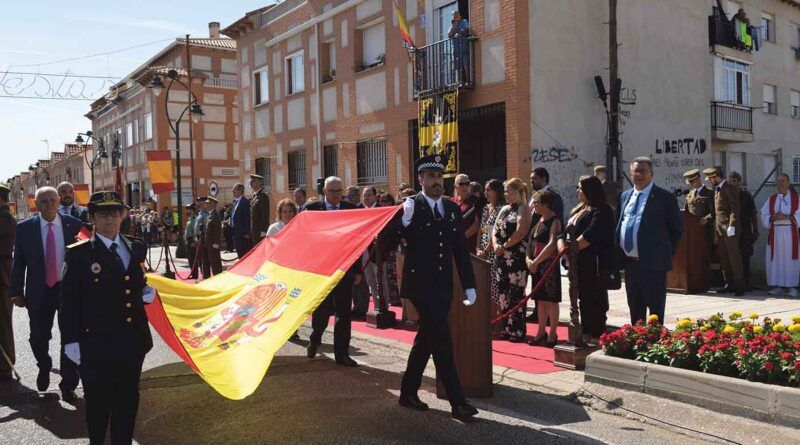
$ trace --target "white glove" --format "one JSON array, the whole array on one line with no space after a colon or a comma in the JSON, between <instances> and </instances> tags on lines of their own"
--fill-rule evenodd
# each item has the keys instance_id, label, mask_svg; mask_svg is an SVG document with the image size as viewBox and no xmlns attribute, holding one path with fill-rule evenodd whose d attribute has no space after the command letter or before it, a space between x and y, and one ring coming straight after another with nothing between
<instances>
[{"instance_id":1,"label":"white glove","mask_svg":"<svg viewBox=\"0 0 800 445\"><path fill-rule=\"evenodd\" d=\"M267 236L267 232L263 231L262 232L261 230L260 235L262 238Z\"/></svg>"},{"instance_id":2,"label":"white glove","mask_svg":"<svg viewBox=\"0 0 800 445\"><path fill-rule=\"evenodd\" d=\"M736 232L735 231L735 227L733 226L729 226L727 229L727 236L730 237L734 237Z\"/></svg>"},{"instance_id":3,"label":"white glove","mask_svg":"<svg viewBox=\"0 0 800 445\"><path fill-rule=\"evenodd\" d=\"M142 301L146 304L150 304L154 300L156 292L154 288L151 286L146 286L143 288L142 295Z\"/></svg>"},{"instance_id":4,"label":"white glove","mask_svg":"<svg viewBox=\"0 0 800 445\"><path fill-rule=\"evenodd\" d=\"M475 303L476 299L476 293L475 289L471 288L465 290L465 297L467 297L463 300L463 304L466 306L470 306Z\"/></svg>"},{"instance_id":5,"label":"white glove","mask_svg":"<svg viewBox=\"0 0 800 445\"><path fill-rule=\"evenodd\" d=\"M413 198L407 197L404 201L402 205L403 206L403 210L402 223L404 227L407 227L410 223L413 216L414 210L414 206L415 202Z\"/></svg>"},{"instance_id":6,"label":"white glove","mask_svg":"<svg viewBox=\"0 0 800 445\"><path fill-rule=\"evenodd\" d=\"M212 248L217 249L219 249L219 244L212 244Z\"/></svg>"},{"instance_id":7,"label":"white glove","mask_svg":"<svg viewBox=\"0 0 800 445\"><path fill-rule=\"evenodd\" d=\"M77 365L80 365L80 358L81 356L79 342L75 342L64 345L64 352L67 357Z\"/></svg>"}]
</instances>

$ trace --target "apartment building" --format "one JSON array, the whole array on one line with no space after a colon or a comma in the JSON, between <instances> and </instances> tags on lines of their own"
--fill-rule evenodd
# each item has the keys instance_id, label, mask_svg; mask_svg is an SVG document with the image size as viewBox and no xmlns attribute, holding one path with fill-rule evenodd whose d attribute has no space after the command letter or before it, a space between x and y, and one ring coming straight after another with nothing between
<instances>
[{"instance_id":1,"label":"apartment building","mask_svg":"<svg viewBox=\"0 0 800 445\"><path fill-rule=\"evenodd\" d=\"M482 181L494 177L527 176L530 169L530 79L528 75L527 3L508 0L455 1L451 0L399 0L397 4L424 59L414 64L402 41L392 0L289 0L249 12L222 32L237 41L237 65L240 82L242 174L257 173L267 177L266 183L275 200L297 187L314 188L317 179L332 175L341 176L346 185L373 185L396 192L399 182L416 182L412 164L418 157L418 100L444 93L458 92L459 140L458 169ZM469 22L474 38L469 43L469 55L464 77L454 76L452 44L447 37L453 11L458 9Z\"/></svg>"},{"instance_id":2,"label":"apartment building","mask_svg":"<svg viewBox=\"0 0 800 445\"><path fill-rule=\"evenodd\" d=\"M231 188L241 177L238 141L238 115L236 52L236 41L219 36L219 23L213 21L209 26L209 38L189 38L188 49L186 39L178 38L109 89L109 93L93 102L86 117L91 119L94 136L102 140L109 156L101 160L95 172L94 190L115 189L115 164L123 167L123 189L128 205L135 206L149 198L155 199L160 207L176 205L178 191L157 195L153 192L147 167L146 152L153 150L169 150L176 159L176 139L171 127L177 127L180 135L181 181L183 203L191 202L195 195L206 195L215 184L218 191L218 200L227 201L232 199ZM167 95L167 87L159 96L149 86L155 76L162 76L164 85L169 85L168 73L174 69L178 80L187 86L191 77L191 93L195 96L203 112L202 121L193 124L187 111L177 126L177 120L190 104L190 94L181 83L175 82ZM176 187L178 179L175 173Z\"/></svg>"}]
</instances>

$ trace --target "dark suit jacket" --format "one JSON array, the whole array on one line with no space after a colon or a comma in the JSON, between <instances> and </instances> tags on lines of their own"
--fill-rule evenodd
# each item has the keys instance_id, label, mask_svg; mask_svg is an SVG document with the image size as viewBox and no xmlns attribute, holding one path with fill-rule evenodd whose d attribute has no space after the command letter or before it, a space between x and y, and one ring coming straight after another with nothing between
<instances>
[{"instance_id":1,"label":"dark suit jacket","mask_svg":"<svg viewBox=\"0 0 800 445\"><path fill-rule=\"evenodd\" d=\"M652 189L645 204L637 236L637 240L640 268L646 270L667 271L672 269L672 260L683 232L683 220L679 210L677 199L672 193L653 184ZM622 231L622 223L625 211L632 193L633 189L629 189L621 194L619 214L615 238L615 246L619 248ZM620 247L620 258L623 264L627 260L627 256Z\"/></svg>"},{"instance_id":2,"label":"dark suit jacket","mask_svg":"<svg viewBox=\"0 0 800 445\"><path fill-rule=\"evenodd\" d=\"M85 223L88 223L88 209L84 207L78 206L77 204L73 204L70 211L70 216L78 219ZM61 212L61 208L59 205L59 213Z\"/></svg>"},{"instance_id":3,"label":"dark suit jacket","mask_svg":"<svg viewBox=\"0 0 800 445\"><path fill-rule=\"evenodd\" d=\"M5 299L10 298L9 293L11 285L11 268L16 229L16 221L7 204L0 207L0 305L5 304Z\"/></svg>"},{"instance_id":4,"label":"dark suit jacket","mask_svg":"<svg viewBox=\"0 0 800 445\"><path fill-rule=\"evenodd\" d=\"M250 228L251 228L253 244L256 244L263 239L262 232L265 234L270 224L270 201L269 197L262 186L254 195L250 202Z\"/></svg>"},{"instance_id":5,"label":"dark suit jacket","mask_svg":"<svg viewBox=\"0 0 800 445\"><path fill-rule=\"evenodd\" d=\"M233 220L233 227L234 235L237 240L243 240L245 235L250 235L250 201L244 196L240 196L238 205L235 208L231 210L232 213L230 218Z\"/></svg>"},{"instance_id":6,"label":"dark suit jacket","mask_svg":"<svg viewBox=\"0 0 800 445\"><path fill-rule=\"evenodd\" d=\"M43 243L40 226L40 215L35 216L17 224L17 230L14 248L14 259L12 267L12 287L11 298L19 296L25 298L27 307L35 309L39 306L46 293L45 272L45 260ZM83 224L79 219L66 215L60 215L62 223L63 235L65 246L73 243Z\"/></svg>"},{"instance_id":7,"label":"dark suit jacket","mask_svg":"<svg viewBox=\"0 0 800 445\"><path fill-rule=\"evenodd\" d=\"M351 292L353 281L356 275L360 275L362 270L361 261L357 259L339 283L333 290L331 293L342 292ZM305 204L305 210L310 211L327 211L325 204L324 199L323 199ZM339 204L339 210L347 210L358 209L357 206L347 201L341 200Z\"/></svg>"}]
</instances>

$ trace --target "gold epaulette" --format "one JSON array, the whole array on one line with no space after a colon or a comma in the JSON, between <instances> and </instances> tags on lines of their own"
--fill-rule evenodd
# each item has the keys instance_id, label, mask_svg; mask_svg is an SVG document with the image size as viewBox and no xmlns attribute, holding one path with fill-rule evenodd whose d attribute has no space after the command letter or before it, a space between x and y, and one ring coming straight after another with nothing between
<instances>
[{"instance_id":1,"label":"gold epaulette","mask_svg":"<svg viewBox=\"0 0 800 445\"><path fill-rule=\"evenodd\" d=\"M84 244L89 242L91 240L89 239L83 239L85 240L78 241L69 245L67 245L67 249L70 249Z\"/></svg>"}]
</instances>

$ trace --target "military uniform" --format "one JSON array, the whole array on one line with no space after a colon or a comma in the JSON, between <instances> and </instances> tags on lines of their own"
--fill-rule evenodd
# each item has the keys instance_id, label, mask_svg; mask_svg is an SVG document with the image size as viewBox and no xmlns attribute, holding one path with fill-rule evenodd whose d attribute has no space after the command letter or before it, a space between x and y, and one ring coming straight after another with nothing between
<instances>
[{"instance_id":1,"label":"military uniform","mask_svg":"<svg viewBox=\"0 0 800 445\"><path fill-rule=\"evenodd\" d=\"M195 229L197 216L194 212L187 222L185 229L184 235L187 245L187 257L191 270L188 278L193 279L197 279L198 275L197 252L197 241L195 237ZM195 210L196 206L192 203L185 206L188 209Z\"/></svg>"},{"instance_id":2,"label":"military uniform","mask_svg":"<svg viewBox=\"0 0 800 445\"><path fill-rule=\"evenodd\" d=\"M199 258L197 259L198 267L202 270L203 278L210 278L210 267L208 255L208 250L205 241L205 233L209 212L204 209L199 212L195 222L195 228L194 232L198 245L196 248L198 253ZM205 201L206 198L198 198L198 201Z\"/></svg>"},{"instance_id":3,"label":"military uniform","mask_svg":"<svg viewBox=\"0 0 800 445\"><path fill-rule=\"evenodd\" d=\"M7 204L0 207L0 345L13 365L15 361L15 349L12 319L13 304L10 297L12 256L14 248L14 242L16 230L16 221ZM11 377L12 369L3 357L0 357L0 380ZM6 199L10 190L5 186L0 184L0 188L6 193Z\"/></svg>"},{"instance_id":4,"label":"military uniform","mask_svg":"<svg viewBox=\"0 0 800 445\"><path fill-rule=\"evenodd\" d=\"M684 210L697 217L703 219L702 223L705 225L713 221L714 215L714 190L702 185L701 188L693 189L688 193L685 201ZM683 176L687 184L699 177L700 171L696 169L685 172Z\"/></svg>"},{"instance_id":5,"label":"military uniform","mask_svg":"<svg viewBox=\"0 0 800 445\"><path fill-rule=\"evenodd\" d=\"M721 263L726 281L726 290L741 294L747 288L744 279L740 251L741 224L739 220L740 208L740 197L739 188L726 180L715 187L714 203L715 213L714 236ZM708 177L721 176L721 172L715 168L709 168L702 172ZM729 228L733 228L734 236L729 236Z\"/></svg>"},{"instance_id":6,"label":"military uniform","mask_svg":"<svg viewBox=\"0 0 800 445\"><path fill-rule=\"evenodd\" d=\"M269 213L270 215L270 204L269 197L262 186L255 193L250 202L250 219L251 237L253 241L253 245L257 245L266 235L270 222ZM251 175L252 178L259 179L263 181L263 177L256 175Z\"/></svg>"},{"instance_id":7,"label":"military uniform","mask_svg":"<svg viewBox=\"0 0 800 445\"><path fill-rule=\"evenodd\" d=\"M212 197L208 197L208 201L212 207L207 220L204 236L204 243L207 250L207 255L210 271L215 275L222 273L222 266L220 253L222 240L222 219L216 207L218 201Z\"/></svg>"},{"instance_id":8,"label":"military uniform","mask_svg":"<svg viewBox=\"0 0 800 445\"><path fill-rule=\"evenodd\" d=\"M144 357L153 345L143 300L146 284L144 263L148 246L143 241L118 234L113 241L96 232L92 238L68 246L65 258L65 272L61 289L61 310L63 315L62 336L67 356L79 363L86 404L86 418L91 444L102 444L110 420L112 444L131 443L139 401L139 383ZM90 211L123 208L118 194L111 192L100 192L92 195Z\"/></svg>"}]
</instances>

